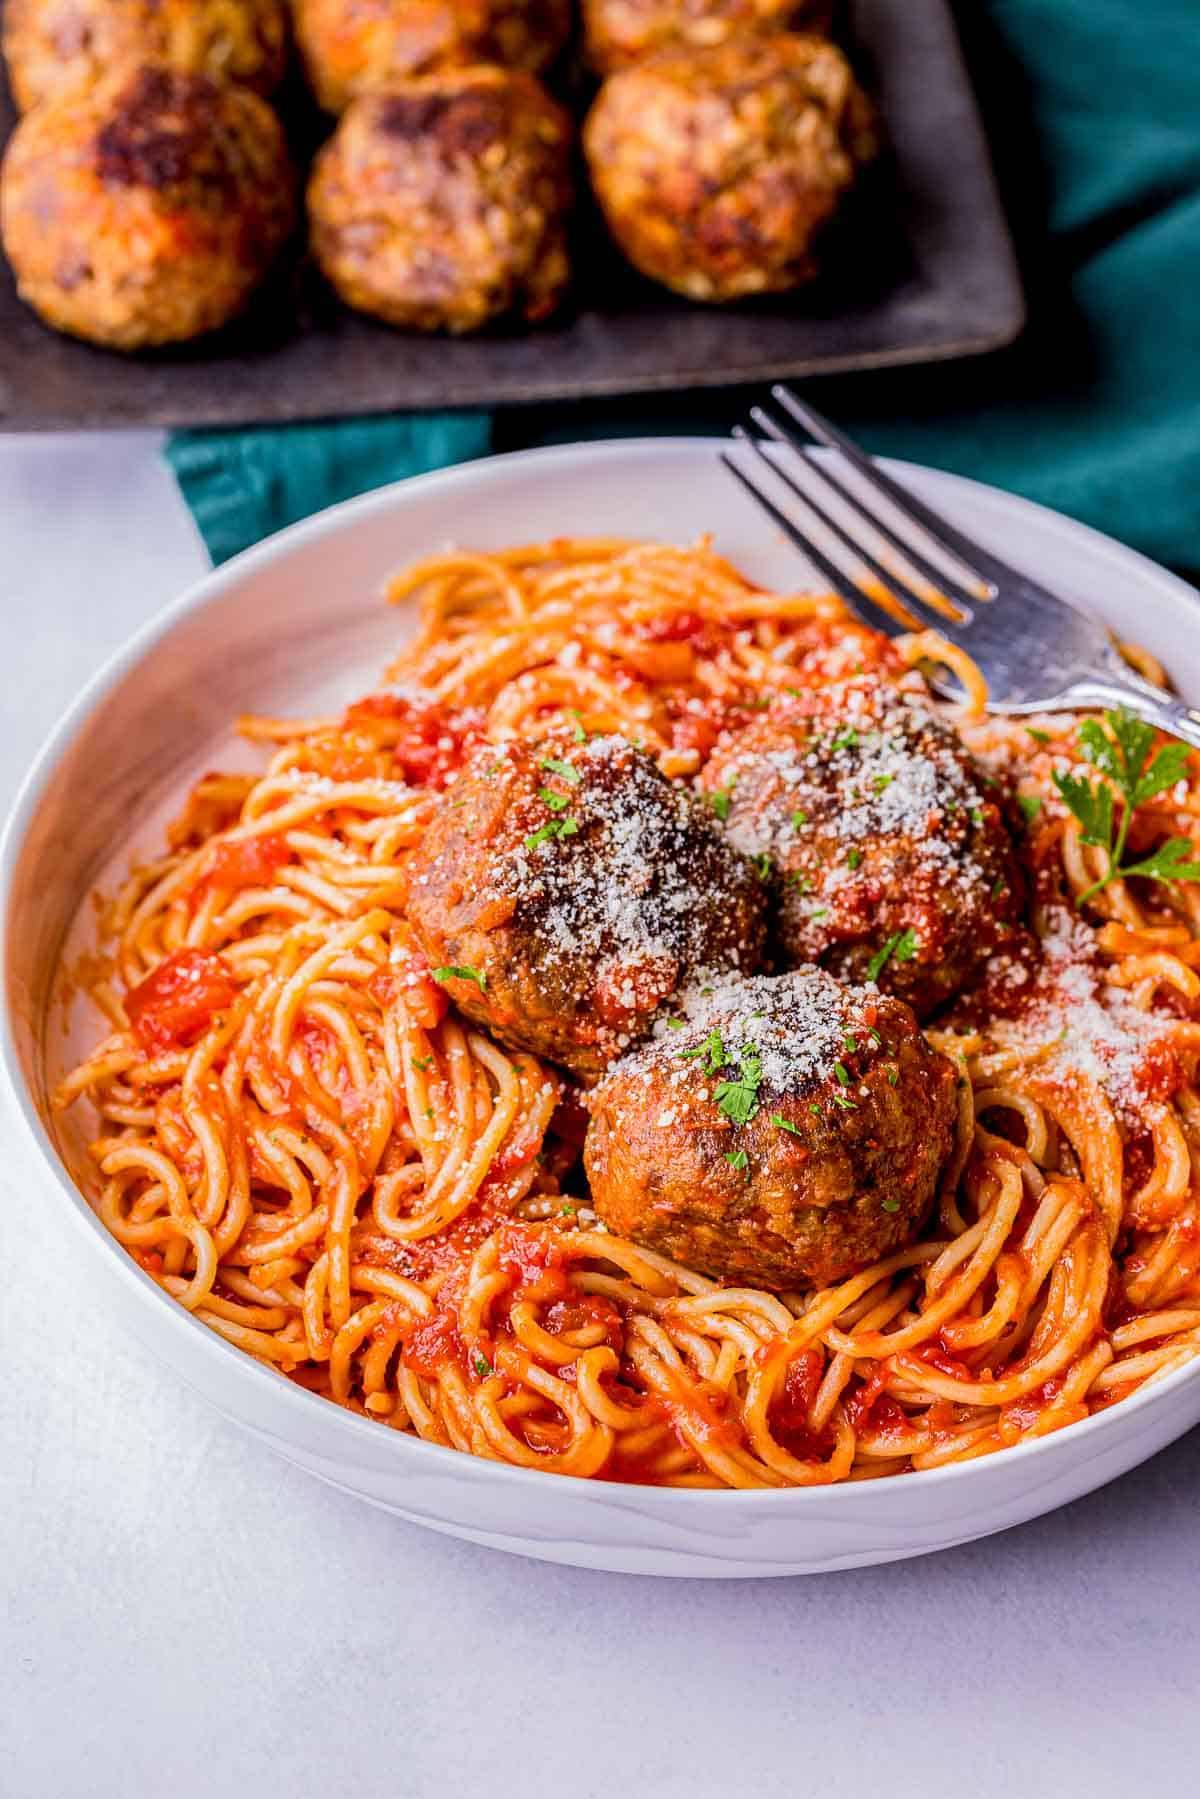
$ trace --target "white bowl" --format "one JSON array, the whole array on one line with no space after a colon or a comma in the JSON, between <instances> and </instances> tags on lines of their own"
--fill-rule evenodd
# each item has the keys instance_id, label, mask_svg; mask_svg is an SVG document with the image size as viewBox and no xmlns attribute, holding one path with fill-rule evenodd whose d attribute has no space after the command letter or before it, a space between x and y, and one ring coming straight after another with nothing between
<instances>
[{"instance_id":1,"label":"white bowl","mask_svg":"<svg viewBox=\"0 0 1200 1799\"><path fill-rule=\"evenodd\" d=\"M963 1465L882 1481L813 1489L736 1492L655 1490L523 1471L403 1437L313 1396L242 1354L170 1301L103 1230L70 1175L86 1173L82 1121L50 1119L46 1092L86 1039L87 1023L63 1019L55 979L65 952L86 937L87 894L135 850L152 845L183 786L203 768L248 760L229 727L239 710L305 712L367 692L408 627L380 598L386 578L401 565L448 542L487 546L579 533L688 540L709 529L721 549L754 576L783 588L801 583L796 555L721 469L714 441L671 439L584 446L513 455L410 481L335 508L268 541L209 575L147 627L91 684L46 744L19 797L0 851L0 905L5 941L6 999L2 1047L9 1094L35 1152L25 1190L34 1204L51 1195L93 1248L97 1303L111 1304L159 1357L228 1417L325 1481L430 1528L539 1558L616 1571L721 1577L801 1573L910 1557L1018 1524L1092 1490L1150 1456L1200 1420L1200 1362L1088 1420L1037 1442ZM982 539L1088 606L1165 660L1186 692L1200 695L1200 634L1195 594L1181 582L1097 533L994 490L929 470L894 465L921 495Z\"/></svg>"}]
</instances>

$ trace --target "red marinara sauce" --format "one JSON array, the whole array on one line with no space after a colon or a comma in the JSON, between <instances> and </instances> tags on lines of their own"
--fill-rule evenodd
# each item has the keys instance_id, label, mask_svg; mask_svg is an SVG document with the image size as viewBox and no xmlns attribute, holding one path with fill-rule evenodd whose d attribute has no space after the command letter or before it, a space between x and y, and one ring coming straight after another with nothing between
<instances>
[{"instance_id":1,"label":"red marinara sauce","mask_svg":"<svg viewBox=\"0 0 1200 1799\"><path fill-rule=\"evenodd\" d=\"M238 993L227 964L216 953L195 949L184 949L171 954L125 997L125 1010L131 1027L141 1046L152 1055L185 1045L201 1033L216 1014L232 1004Z\"/></svg>"},{"instance_id":2,"label":"red marinara sauce","mask_svg":"<svg viewBox=\"0 0 1200 1799\"><path fill-rule=\"evenodd\" d=\"M381 743L389 749L398 774L408 785L443 790L458 773L472 750L486 739L486 718L478 708L453 708L419 702L397 695L382 693L369 696L351 706L344 717L347 727L377 728Z\"/></svg>"},{"instance_id":3,"label":"red marinara sauce","mask_svg":"<svg viewBox=\"0 0 1200 1799\"><path fill-rule=\"evenodd\" d=\"M207 865L197 884L197 888L209 887L227 891L270 884L277 870L291 860L292 853L283 836L276 834L261 834L241 839L217 843L212 847Z\"/></svg>"}]
</instances>

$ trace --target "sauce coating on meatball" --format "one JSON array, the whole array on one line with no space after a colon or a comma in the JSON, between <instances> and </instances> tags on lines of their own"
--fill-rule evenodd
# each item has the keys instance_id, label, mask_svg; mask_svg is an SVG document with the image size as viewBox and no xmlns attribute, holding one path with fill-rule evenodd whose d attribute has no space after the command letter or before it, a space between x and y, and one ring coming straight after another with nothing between
<instances>
[{"instance_id":1,"label":"sauce coating on meatball","mask_svg":"<svg viewBox=\"0 0 1200 1799\"><path fill-rule=\"evenodd\" d=\"M954 996L1020 917L1021 883L998 789L953 731L919 696L885 681L840 682L727 736L705 768L704 780L736 849L758 859L772 881L782 945L789 961L820 963L848 980L869 979L911 1004L922 1018Z\"/></svg>"},{"instance_id":2,"label":"sauce coating on meatball","mask_svg":"<svg viewBox=\"0 0 1200 1799\"><path fill-rule=\"evenodd\" d=\"M681 1027L624 1056L592 1092L584 1161L594 1207L608 1228L701 1272L721 1279L779 1290L824 1285L853 1273L907 1244L921 1226L953 1144L957 1078L952 1064L925 1041L908 1006L864 988L845 987L811 966L780 976L730 977L687 995Z\"/></svg>"},{"instance_id":3,"label":"sauce coating on meatball","mask_svg":"<svg viewBox=\"0 0 1200 1799\"><path fill-rule=\"evenodd\" d=\"M763 888L752 865L722 837L708 808L690 791L665 779L651 759L619 736L604 736L581 745L565 740L483 747L449 792L409 865L408 915L434 968L472 971L444 981L459 1008L507 1044L544 1055L588 1079L649 1028L657 1010L686 984L710 973L761 966L765 933Z\"/></svg>"}]
</instances>

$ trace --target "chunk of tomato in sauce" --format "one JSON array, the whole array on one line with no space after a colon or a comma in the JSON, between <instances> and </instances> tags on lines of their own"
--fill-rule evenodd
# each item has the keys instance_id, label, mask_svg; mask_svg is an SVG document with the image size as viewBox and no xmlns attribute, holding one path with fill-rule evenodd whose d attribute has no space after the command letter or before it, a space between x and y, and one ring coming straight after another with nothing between
<instances>
[{"instance_id":1,"label":"chunk of tomato in sauce","mask_svg":"<svg viewBox=\"0 0 1200 1799\"><path fill-rule=\"evenodd\" d=\"M379 970L368 979L367 991L379 1005L386 1007L402 999L413 1021L424 1030L433 1030L443 1021L451 1002L443 986L436 982L428 959L418 950L412 949L405 952L401 959Z\"/></svg>"},{"instance_id":2,"label":"chunk of tomato in sauce","mask_svg":"<svg viewBox=\"0 0 1200 1799\"><path fill-rule=\"evenodd\" d=\"M169 956L126 996L125 1007L130 1026L142 1047L152 1055L186 1045L200 1035L216 1015L232 1004L238 992L227 965L217 953L187 948Z\"/></svg>"},{"instance_id":3,"label":"chunk of tomato in sauce","mask_svg":"<svg viewBox=\"0 0 1200 1799\"><path fill-rule=\"evenodd\" d=\"M485 714L477 708L450 708L431 703L427 704L397 695L383 693L371 695L351 706L344 717L348 727L379 725L381 738L390 750L398 774L407 785L443 790L461 769L471 751L487 738Z\"/></svg>"},{"instance_id":4,"label":"chunk of tomato in sauce","mask_svg":"<svg viewBox=\"0 0 1200 1799\"><path fill-rule=\"evenodd\" d=\"M279 868L291 860L292 853L284 837L277 834L261 834L237 840L221 842L212 846L207 865L197 883L198 887L209 887L227 891L270 884Z\"/></svg>"}]
</instances>

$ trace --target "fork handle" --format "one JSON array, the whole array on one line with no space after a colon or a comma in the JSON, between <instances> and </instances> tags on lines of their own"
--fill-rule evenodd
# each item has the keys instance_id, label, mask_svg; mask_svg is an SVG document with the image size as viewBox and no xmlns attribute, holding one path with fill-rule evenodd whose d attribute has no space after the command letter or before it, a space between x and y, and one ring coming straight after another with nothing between
<instances>
[{"instance_id":1,"label":"fork handle","mask_svg":"<svg viewBox=\"0 0 1200 1799\"><path fill-rule=\"evenodd\" d=\"M1073 683L1061 696L1062 703L1071 708L1103 709L1123 706L1148 723L1200 750L1200 708L1192 706L1135 675L1123 671L1120 676L1088 675Z\"/></svg>"}]
</instances>

